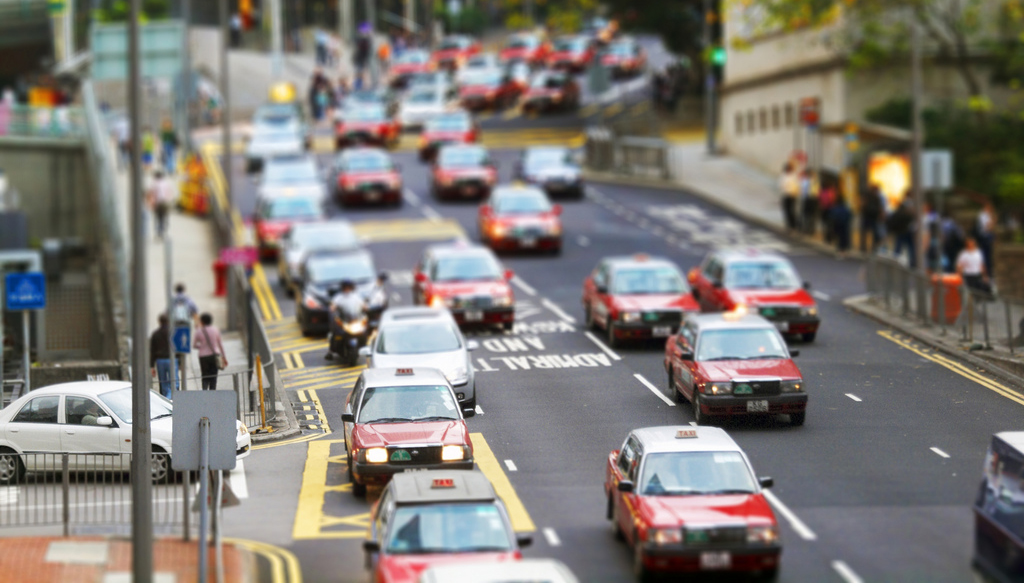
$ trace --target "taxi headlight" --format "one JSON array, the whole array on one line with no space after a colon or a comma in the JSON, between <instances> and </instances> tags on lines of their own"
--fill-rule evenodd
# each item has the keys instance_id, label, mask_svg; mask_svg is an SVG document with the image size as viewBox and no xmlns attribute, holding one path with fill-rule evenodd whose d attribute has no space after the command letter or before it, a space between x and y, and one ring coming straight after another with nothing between
<instances>
[{"instance_id":1,"label":"taxi headlight","mask_svg":"<svg viewBox=\"0 0 1024 583\"><path fill-rule=\"evenodd\" d=\"M732 387L730 383L711 383L706 386L705 393L713 395L727 395L732 394Z\"/></svg>"},{"instance_id":2,"label":"taxi headlight","mask_svg":"<svg viewBox=\"0 0 1024 583\"><path fill-rule=\"evenodd\" d=\"M441 454L442 461L460 461L465 459L466 455L464 446L458 445L445 445L442 449L442 456Z\"/></svg>"},{"instance_id":3,"label":"taxi headlight","mask_svg":"<svg viewBox=\"0 0 1024 583\"><path fill-rule=\"evenodd\" d=\"M651 529L649 537L650 541L657 545L661 545L680 544L682 541L682 531L678 528L666 528L662 529Z\"/></svg>"},{"instance_id":4,"label":"taxi headlight","mask_svg":"<svg viewBox=\"0 0 1024 583\"><path fill-rule=\"evenodd\" d=\"M441 185L446 187L451 186L454 182L454 178L450 176L442 176L439 181Z\"/></svg>"},{"instance_id":5,"label":"taxi headlight","mask_svg":"<svg viewBox=\"0 0 1024 583\"><path fill-rule=\"evenodd\" d=\"M491 229L491 233L494 238L504 238L508 234L508 230L506 226L500 223L494 223Z\"/></svg>"},{"instance_id":6,"label":"taxi headlight","mask_svg":"<svg viewBox=\"0 0 1024 583\"><path fill-rule=\"evenodd\" d=\"M640 321L641 317L640 312L622 312L620 315L620 320L623 322L636 322Z\"/></svg>"},{"instance_id":7,"label":"taxi headlight","mask_svg":"<svg viewBox=\"0 0 1024 583\"><path fill-rule=\"evenodd\" d=\"M367 321L365 317L361 319L343 323L342 327L345 332L352 335L358 335L364 333L367 327Z\"/></svg>"},{"instance_id":8,"label":"taxi headlight","mask_svg":"<svg viewBox=\"0 0 1024 583\"><path fill-rule=\"evenodd\" d=\"M561 235L562 231L562 227L560 223L556 221L551 221L547 227L548 233L553 236L557 236Z\"/></svg>"},{"instance_id":9,"label":"taxi headlight","mask_svg":"<svg viewBox=\"0 0 1024 583\"><path fill-rule=\"evenodd\" d=\"M392 177L388 179L388 184L389 188L397 189L401 187L401 180L397 177Z\"/></svg>"},{"instance_id":10,"label":"taxi headlight","mask_svg":"<svg viewBox=\"0 0 1024 583\"><path fill-rule=\"evenodd\" d=\"M434 308L442 308L449 307L450 303L450 300L447 300L441 296L436 295L431 297L428 306Z\"/></svg>"},{"instance_id":11,"label":"taxi headlight","mask_svg":"<svg viewBox=\"0 0 1024 583\"><path fill-rule=\"evenodd\" d=\"M468 382L468 372L466 367L456 367L450 372L446 372L445 375L446 379L453 385L460 385Z\"/></svg>"},{"instance_id":12,"label":"taxi headlight","mask_svg":"<svg viewBox=\"0 0 1024 583\"><path fill-rule=\"evenodd\" d=\"M388 459L388 454L386 448L380 447L365 449L365 458L368 463L385 463Z\"/></svg>"},{"instance_id":13,"label":"taxi headlight","mask_svg":"<svg viewBox=\"0 0 1024 583\"><path fill-rule=\"evenodd\" d=\"M781 393L795 393L803 391L803 380L790 380L788 381L782 381L781 386Z\"/></svg>"},{"instance_id":14,"label":"taxi headlight","mask_svg":"<svg viewBox=\"0 0 1024 583\"><path fill-rule=\"evenodd\" d=\"M747 528L747 544L771 545L777 543L779 537L777 528L774 526L752 526Z\"/></svg>"},{"instance_id":15,"label":"taxi headlight","mask_svg":"<svg viewBox=\"0 0 1024 583\"><path fill-rule=\"evenodd\" d=\"M801 309L801 315L806 316L818 316L818 310L817 306L811 306L809 307L805 307Z\"/></svg>"},{"instance_id":16,"label":"taxi headlight","mask_svg":"<svg viewBox=\"0 0 1024 583\"><path fill-rule=\"evenodd\" d=\"M513 298L509 295L505 295L503 296L494 296L492 299L494 305L501 307L507 307L513 305Z\"/></svg>"}]
</instances>

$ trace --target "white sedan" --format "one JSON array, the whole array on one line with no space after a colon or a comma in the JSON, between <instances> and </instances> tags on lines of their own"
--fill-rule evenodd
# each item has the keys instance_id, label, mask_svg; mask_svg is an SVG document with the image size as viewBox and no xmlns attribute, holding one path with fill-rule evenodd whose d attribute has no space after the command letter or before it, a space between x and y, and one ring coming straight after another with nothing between
<instances>
[{"instance_id":1,"label":"white sedan","mask_svg":"<svg viewBox=\"0 0 1024 583\"><path fill-rule=\"evenodd\" d=\"M458 108L457 96L453 89L446 89L439 86L412 89L399 101L397 117L404 131L414 130L420 128L432 119Z\"/></svg>"},{"instance_id":2,"label":"white sedan","mask_svg":"<svg viewBox=\"0 0 1024 583\"><path fill-rule=\"evenodd\" d=\"M112 456L119 463L99 462L111 471L129 471L132 434L132 389L130 383L123 381L89 381L58 384L34 390L16 400L0 412L0 484L16 483L27 471L50 471L60 468L59 453L108 454L124 454ZM169 481L175 475L171 468L172 420L172 402L152 391L150 397L152 456L151 465L152 477L155 482ZM245 425L236 420L236 455L240 459L249 455L251 448L251 437ZM92 455L70 456L69 463L72 470L95 469L97 464ZM76 467L82 463L88 467Z\"/></svg>"}]
</instances>

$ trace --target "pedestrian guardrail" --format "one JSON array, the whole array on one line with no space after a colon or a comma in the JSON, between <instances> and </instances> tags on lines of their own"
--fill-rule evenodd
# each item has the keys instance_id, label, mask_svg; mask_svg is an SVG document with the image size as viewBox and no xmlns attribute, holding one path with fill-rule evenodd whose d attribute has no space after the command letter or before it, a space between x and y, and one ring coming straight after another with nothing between
<instances>
[{"instance_id":1,"label":"pedestrian guardrail","mask_svg":"<svg viewBox=\"0 0 1024 583\"><path fill-rule=\"evenodd\" d=\"M87 128L83 109L75 106L54 106L40 107L17 104L9 104L0 102L0 136L63 138L84 136Z\"/></svg>"},{"instance_id":2,"label":"pedestrian guardrail","mask_svg":"<svg viewBox=\"0 0 1024 583\"><path fill-rule=\"evenodd\" d=\"M233 390L236 395L236 418L253 431L264 426L264 418L268 421L273 419L277 414L277 408L274 402L276 394L269 380L274 372L257 361L261 372L257 375L256 368L233 372L220 372L214 377L216 390ZM203 386L203 381L208 379L200 374L181 374L180 368L175 392L183 386L188 390L196 390ZM159 392L161 383L156 379L152 379L151 390ZM263 398L263 408L259 407L261 394Z\"/></svg>"},{"instance_id":3,"label":"pedestrian guardrail","mask_svg":"<svg viewBox=\"0 0 1024 583\"><path fill-rule=\"evenodd\" d=\"M660 138L629 136L616 136L608 128L587 128L584 148L585 164L591 170L666 180L673 176L672 167L671 147L668 142Z\"/></svg>"},{"instance_id":4,"label":"pedestrian guardrail","mask_svg":"<svg viewBox=\"0 0 1024 583\"><path fill-rule=\"evenodd\" d=\"M1012 356L1024 350L1024 301L999 297L970 287L956 274L924 274L910 269L894 259L881 256L871 256L866 265L867 289L875 303L890 312L924 325L939 328L940 334L959 334L959 339L969 344L972 350L1002 349Z\"/></svg>"}]
</instances>

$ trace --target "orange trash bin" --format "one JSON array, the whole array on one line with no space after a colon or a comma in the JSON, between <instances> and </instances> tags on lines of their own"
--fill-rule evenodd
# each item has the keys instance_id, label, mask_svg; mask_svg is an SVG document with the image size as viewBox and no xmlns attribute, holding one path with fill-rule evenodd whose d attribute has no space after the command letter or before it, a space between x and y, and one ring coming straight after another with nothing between
<instances>
[{"instance_id":1,"label":"orange trash bin","mask_svg":"<svg viewBox=\"0 0 1024 583\"><path fill-rule=\"evenodd\" d=\"M932 294L931 319L946 325L953 325L960 315L962 302L960 288L963 282L959 274L935 274L931 276L932 288ZM940 285L942 291L943 317L939 318L940 308Z\"/></svg>"}]
</instances>

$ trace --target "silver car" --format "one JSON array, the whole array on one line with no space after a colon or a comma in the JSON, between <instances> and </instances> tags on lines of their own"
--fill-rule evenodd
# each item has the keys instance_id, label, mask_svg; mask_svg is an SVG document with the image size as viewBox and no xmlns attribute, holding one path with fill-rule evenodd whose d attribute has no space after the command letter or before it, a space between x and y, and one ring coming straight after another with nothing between
<instances>
[{"instance_id":1,"label":"silver car","mask_svg":"<svg viewBox=\"0 0 1024 583\"><path fill-rule=\"evenodd\" d=\"M446 89L440 86L432 86L423 88L417 88L407 93L399 102L397 116L403 131L421 128L427 121L458 107L455 90L450 88Z\"/></svg>"},{"instance_id":2,"label":"silver car","mask_svg":"<svg viewBox=\"0 0 1024 583\"><path fill-rule=\"evenodd\" d=\"M281 250L278 262L278 273L281 286L291 295L293 285L300 287L305 283L300 281L300 266L308 255L317 251L332 250L352 250L360 247L361 241L347 220L334 220L325 222L297 223L291 226L281 239Z\"/></svg>"},{"instance_id":3,"label":"silver car","mask_svg":"<svg viewBox=\"0 0 1024 583\"><path fill-rule=\"evenodd\" d=\"M270 198L281 195L296 197L314 196L323 203L327 198L327 192L323 176L314 156L310 154L301 153L297 154L270 157L265 160L264 169L260 183L259 192L260 198Z\"/></svg>"},{"instance_id":4,"label":"silver car","mask_svg":"<svg viewBox=\"0 0 1024 583\"><path fill-rule=\"evenodd\" d=\"M383 314L378 332L371 345L362 348L359 353L367 358L368 368L403 368L432 367L441 370L454 389L461 408L467 412L475 412L477 401L474 372L469 353L479 347L475 340L466 340L448 310L424 307L403 307L387 309Z\"/></svg>"}]
</instances>

